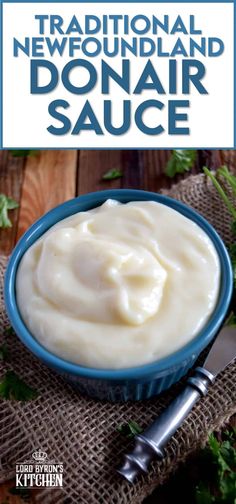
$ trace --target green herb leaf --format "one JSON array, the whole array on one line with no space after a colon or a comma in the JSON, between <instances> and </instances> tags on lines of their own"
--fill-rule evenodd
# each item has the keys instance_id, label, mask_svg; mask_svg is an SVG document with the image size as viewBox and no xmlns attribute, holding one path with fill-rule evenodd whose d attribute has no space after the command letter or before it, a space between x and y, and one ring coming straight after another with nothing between
<instances>
[{"instance_id":1,"label":"green herb leaf","mask_svg":"<svg viewBox=\"0 0 236 504\"><path fill-rule=\"evenodd\" d=\"M213 460L217 469L218 489L216 502L230 504L235 502L236 494L236 451L235 447L236 437L233 431L230 435L226 431L224 434L226 438L224 441L219 442L213 434L209 438L209 446L213 456Z\"/></svg>"},{"instance_id":2,"label":"green herb leaf","mask_svg":"<svg viewBox=\"0 0 236 504\"><path fill-rule=\"evenodd\" d=\"M229 315L224 325L231 326L235 327L236 325L236 316L234 312L232 311Z\"/></svg>"},{"instance_id":3,"label":"green herb leaf","mask_svg":"<svg viewBox=\"0 0 236 504\"><path fill-rule=\"evenodd\" d=\"M165 172L167 176L172 177L179 173L183 173L190 170L194 165L196 158L197 151L195 150L173 150L172 153L171 157L168 162L166 168Z\"/></svg>"},{"instance_id":4,"label":"green herb leaf","mask_svg":"<svg viewBox=\"0 0 236 504\"><path fill-rule=\"evenodd\" d=\"M8 210L11 210L16 208L19 206L17 202L11 198L10 198L3 194L0 194L0 227L5 228L11 227L13 225L12 224L8 216Z\"/></svg>"},{"instance_id":5,"label":"green herb leaf","mask_svg":"<svg viewBox=\"0 0 236 504\"><path fill-rule=\"evenodd\" d=\"M212 458L212 466L215 471L215 479L210 483L213 484L214 492L212 497L210 490L208 490L209 486L202 482L197 489L196 494L196 500L197 504L209 504L213 503L218 504L236 504L236 447L235 449L236 441L236 433L234 429L231 431L225 431L223 435L224 439L220 441L213 434L209 436L208 449Z\"/></svg>"},{"instance_id":6,"label":"green herb leaf","mask_svg":"<svg viewBox=\"0 0 236 504\"><path fill-rule=\"evenodd\" d=\"M10 150L11 155L14 157L25 157L37 155L39 151L37 150Z\"/></svg>"},{"instance_id":7,"label":"green herb leaf","mask_svg":"<svg viewBox=\"0 0 236 504\"><path fill-rule=\"evenodd\" d=\"M143 430L137 423L133 421L129 421L129 422L122 424L121 425L117 427L117 430L123 435L128 438L132 438L136 435L141 433Z\"/></svg>"},{"instance_id":8,"label":"green herb leaf","mask_svg":"<svg viewBox=\"0 0 236 504\"><path fill-rule=\"evenodd\" d=\"M235 236L236 234L236 221L233 221L231 226L232 232Z\"/></svg>"},{"instance_id":9,"label":"green herb leaf","mask_svg":"<svg viewBox=\"0 0 236 504\"><path fill-rule=\"evenodd\" d=\"M201 483L200 483L198 487L196 489L196 504L211 504L215 502L214 498L211 494L210 490L209 489L205 484Z\"/></svg>"},{"instance_id":10,"label":"green herb leaf","mask_svg":"<svg viewBox=\"0 0 236 504\"><path fill-rule=\"evenodd\" d=\"M9 351L7 346L5 343L0 346L0 361L7 361L9 358Z\"/></svg>"},{"instance_id":11,"label":"green herb leaf","mask_svg":"<svg viewBox=\"0 0 236 504\"><path fill-rule=\"evenodd\" d=\"M231 472L227 474L227 473L221 478L220 483L220 491L221 495L220 500L218 500L219 503L234 504L236 503L236 475L233 471Z\"/></svg>"},{"instance_id":12,"label":"green herb leaf","mask_svg":"<svg viewBox=\"0 0 236 504\"><path fill-rule=\"evenodd\" d=\"M104 180L112 180L120 178L124 175L123 174L120 170L116 169L112 169L108 171L102 176L103 181Z\"/></svg>"},{"instance_id":13,"label":"green herb leaf","mask_svg":"<svg viewBox=\"0 0 236 504\"><path fill-rule=\"evenodd\" d=\"M4 330L4 336L7 337L13 335L14 335L14 329L10 326L8 327Z\"/></svg>"},{"instance_id":14,"label":"green herb leaf","mask_svg":"<svg viewBox=\"0 0 236 504\"><path fill-rule=\"evenodd\" d=\"M9 493L12 495L17 495L21 497L22 497L22 499L26 498L29 499L31 495L30 490L26 488L19 488L13 487L9 489Z\"/></svg>"},{"instance_id":15,"label":"green herb leaf","mask_svg":"<svg viewBox=\"0 0 236 504\"><path fill-rule=\"evenodd\" d=\"M36 390L35 390L29 386L20 378L18 376L15 372L11 371L7 371L3 378L0 382L0 396L6 399L11 399L21 401L27 401L36 398L38 394Z\"/></svg>"},{"instance_id":16,"label":"green herb leaf","mask_svg":"<svg viewBox=\"0 0 236 504\"><path fill-rule=\"evenodd\" d=\"M18 208L19 204L13 199L9 197L7 197L7 209L10 210L17 208Z\"/></svg>"},{"instance_id":17,"label":"green herb leaf","mask_svg":"<svg viewBox=\"0 0 236 504\"><path fill-rule=\"evenodd\" d=\"M215 459L215 461L218 465L218 472L221 479L225 471L230 471L230 468L226 461L226 460L222 454L222 447L221 443L219 443L215 436L213 434L209 436L209 446L211 450L212 454Z\"/></svg>"}]
</instances>

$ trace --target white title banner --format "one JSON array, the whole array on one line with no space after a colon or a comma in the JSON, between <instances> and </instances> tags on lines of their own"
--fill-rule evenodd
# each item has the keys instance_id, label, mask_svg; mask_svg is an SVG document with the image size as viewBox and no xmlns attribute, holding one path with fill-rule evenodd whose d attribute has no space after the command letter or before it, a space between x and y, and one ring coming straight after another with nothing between
<instances>
[{"instance_id":1,"label":"white title banner","mask_svg":"<svg viewBox=\"0 0 236 504\"><path fill-rule=\"evenodd\" d=\"M3 3L3 7L2 144L2 148L145 148L234 148L234 46L233 3L56 3L18 3Z\"/></svg>"}]
</instances>

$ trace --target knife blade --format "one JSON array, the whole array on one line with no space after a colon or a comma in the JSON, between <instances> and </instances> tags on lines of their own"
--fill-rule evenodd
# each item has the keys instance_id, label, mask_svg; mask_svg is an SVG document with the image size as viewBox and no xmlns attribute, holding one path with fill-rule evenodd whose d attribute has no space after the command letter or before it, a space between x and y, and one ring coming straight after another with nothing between
<instances>
[{"instance_id":1,"label":"knife blade","mask_svg":"<svg viewBox=\"0 0 236 504\"><path fill-rule=\"evenodd\" d=\"M172 402L156 420L141 434L135 436L135 444L132 452L125 455L124 462L116 471L125 479L132 483L140 473L148 471L148 467L153 458L164 458L164 447L182 423L200 397L206 395L209 387L214 381L218 373L222 371L233 361L236 356L236 328L232 326L224 326L220 331L216 338L206 359L203 367L197 367L193 375L187 379L187 385L181 393Z\"/></svg>"},{"instance_id":2,"label":"knife blade","mask_svg":"<svg viewBox=\"0 0 236 504\"><path fill-rule=\"evenodd\" d=\"M204 363L204 368L206 368L210 373L216 377L218 373L222 371L233 361L236 356L236 328L232 326L224 326L216 338L208 355Z\"/></svg>"}]
</instances>

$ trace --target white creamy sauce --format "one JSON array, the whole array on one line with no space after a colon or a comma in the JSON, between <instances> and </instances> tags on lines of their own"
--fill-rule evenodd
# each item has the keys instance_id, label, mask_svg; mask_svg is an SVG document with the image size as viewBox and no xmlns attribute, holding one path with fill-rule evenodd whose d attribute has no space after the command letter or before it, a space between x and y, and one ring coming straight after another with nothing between
<instances>
[{"instance_id":1,"label":"white creamy sauce","mask_svg":"<svg viewBox=\"0 0 236 504\"><path fill-rule=\"evenodd\" d=\"M220 281L220 268L218 256L212 242L199 226L177 212L162 204L150 201L121 204L113 200L108 200L102 206L87 212L81 212L61 221L46 232L25 254L20 263L16 279L17 301L23 320L36 339L51 352L69 361L91 367L116 369L145 364L161 358L178 350L193 338L208 320L216 304Z\"/></svg>"}]
</instances>

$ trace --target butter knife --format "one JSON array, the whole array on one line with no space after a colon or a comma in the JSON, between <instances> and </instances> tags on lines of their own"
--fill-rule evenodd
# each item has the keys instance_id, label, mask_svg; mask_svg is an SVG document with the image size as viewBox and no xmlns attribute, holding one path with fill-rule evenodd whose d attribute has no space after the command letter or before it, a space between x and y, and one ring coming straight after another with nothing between
<instances>
[{"instance_id":1,"label":"butter knife","mask_svg":"<svg viewBox=\"0 0 236 504\"><path fill-rule=\"evenodd\" d=\"M204 363L203 367L196 367L193 375L187 379L187 385L184 389L178 396L152 424L142 433L135 437L135 444L132 452L125 455L123 464L116 470L119 474L131 483L133 483L137 476L142 472L147 473L149 465L154 458L164 458L164 447L183 422L201 396L206 396L209 387L214 381L218 374L222 371L233 361L236 356L236 328L232 326L224 326L219 333Z\"/></svg>"}]
</instances>

